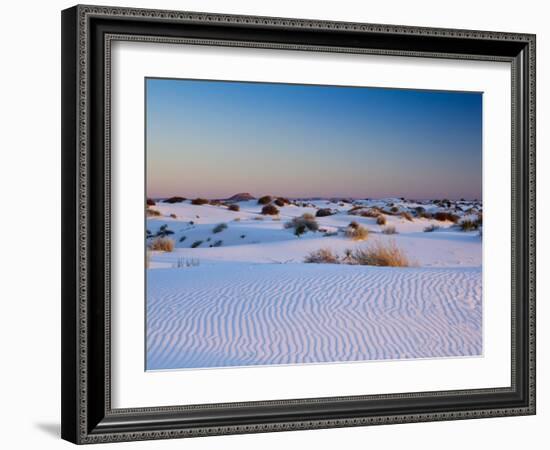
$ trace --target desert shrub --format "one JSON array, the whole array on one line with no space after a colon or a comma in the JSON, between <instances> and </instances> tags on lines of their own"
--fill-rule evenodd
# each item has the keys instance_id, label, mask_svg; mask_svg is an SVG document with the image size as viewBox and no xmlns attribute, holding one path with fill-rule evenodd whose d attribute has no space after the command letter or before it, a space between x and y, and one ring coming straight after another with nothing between
<instances>
[{"instance_id":1,"label":"desert shrub","mask_svg":"<svg viewBox=\"0 0 550 450\"><path fill-rule=\"evenodd\" d=\"M385 225L387 221L386 217L383 215L381 214L377 217L376 222L379 225Z\"/></svg>"},{"instance_id":2,"label":"desert shrub","mask_svg":"<svg viewBox=\"0 0 550 450\"><path fill-rule=\"evenodd\" d=\"M176 219L177 218L176 214L172 213L168 216L171 218Z\"/></svg>"},{"instance_id":3,"label":"desert shrub","mask_svg":"<svg viewBox=\"0 0 550 450\"><path fill-rule=\"evenodd\" d=\"M149 246L150 250L170 252L172 252L174 248L174 241L171 239L166 238L162 237L156 237L150 242Z\"/></svg>"},{"instance_id":4,"label":"desert shrub","mask_svg":"<svg viewBox=\"0 0 550 450\"><path fill-rule=\"evenodd\" d=\"M217 240L212 244L211 243L210 247L218 247L222 246L223 242L222 240Z\"/></svg>"},{"instance_id":5,"label":"desert shrub","mask_svg":"<svg viewBox=\"0 0 550 450\"><path fill-rule=\"evenodd\" d=\"M395 206L392 206L390 209L391 212L393 213L397 213L399 210L399 208Z\"/></svg>"},{"instance_id":6,"label":"desert shrub","mask_svg":"<svg viewBox=\"0 0 550 450\"><path fill-rule=\"evenodd\" d=\"M345 236L355 241L359 241L366 240L368 237L369 233L368 229L354 221L352 221L345 230Z\"/></svg>"},{"instance_id":7,"label":"desert shrub","mask_svg":"<svg viewBox=\"0 0 550 450\"><path fill-rule=\"evenodd\" d=\"M175 196L164 200L164 203L174 204L175 203L180 203L188 199L184 198L186 197Z\"/></svg>"},{"instance_id":8,"label":"desert shrub","mask_svg":"<svg viewBox=\"0 0 550 450\"><path fill-rule=\"evenodd\" d=\"M432 232L438 230L440 227L438 225L432 224L426 227L425 227L423 231L426 232Z\"/></svg>"},{"instance_id":9,"label":"desert shrub","mask_svg":"<svg viewBox=\"0 0 550 450\"><path fill-rule=\"evenodd\" d=\"M328 232L328 231L323 234L324 237L331 237L339 235L337 231Z\"/></svg>"},{"instance_id":10,"label":"desert shrub","mask_svg":"<svg viewBox=\"0 0 550 450\"><path fill-rule=\"evenodd\" d=\"M201 205L208 204L209 202L209 200L204 198L196 198L191 201L192 206L193 205Z\"/></svg>"},{"instance_id":11,"label":"desert shrub","mask_svg":"<svg viewBox=\"0 0 550 450\"><path fill-rule=\"evenodd\" d=\"M350 214L356 214L357 212L358 211L364 209L364 207L360 205L355 205L347 212Z\"/></svg>"},{"instance_id":12,"label":"desert shrub","mask_svg":"<svg viewBox=\"0 0 550 450\"><path fill-rule=\"evenodd\" d=\"M156 205L156 202L153 200L149 198L147 198L146 201L146 205L148 206L152 206Z\"/></svg>"},{"instance_id":13,"label":"desert shrub","mask_svg":"<svg viewBox=\"0 0 550 450\"><path fill-rule=\"evenodd\" d=\"M287 198L281 197L279 197L275 199L274 202L277 206L282 207L286 205L290 204L290 200Z\"/></svg>"},{"instance_id":14,"label":"desert shrub","mask_svg":"<svg viewBox=\"0 0 550 450\"><path fill-rule=\"evenodd\" d=\"M181 236L179 240L179 242L183 242L185 241L187 237L184 235L185 236Z\"/></svg>"},{"instance_id":15,"label":"desert shrub","mask_svg":"<svg viewBox=\"0 0 550 450\"><path fill-rule=\"evenodd\" d=\"M219 233L223 231L228 228L228 225L225 223L220 223L213 228L212 232L215 233Z\"/></svg>"},{"instance_id":16,"label":"desert shrub","mask_svg":"<svg viewBox=\"0 0 550 450\"><path fill-rule=\"evenodd\" d=\"M279 213L279 209L274 205L270 204L264 205L261 211L261 214L266 215L276 215Z\"/></svg>"},{"instance_id":17,"label":"desert shrub","mask_svg":"<svg viewBox=\"0 0 550 450\"><path fill-rule=\"evenodd\" d=\"M302 223L297 225L294 228L294 234L298 237L299 237L307 231L307 228L305 224Z\"/></svg>"},{"instance_id":18,"label":"desert shrub","mask_svg":"<svg viewBox=\"0 0 550 450\"><path fill-rule=\"evenodd\" d=\"M415 208L415 212L418 217L421 217L422 213L424 213L426 211L424 207L420 206L419 206Z\"/></svg>"},{"instance_id":19,"label":"desert shrub","mask_svg":"<svg viewBox=\"0 0 550 450\"><path fill-rule=\"evenodd\" d=\"M316 217L322 217L331 216L333 213L331 209L329 208L320 208L322 209L318 209L316 213Z\"/></svg>"},{"instance_id":20,"label":"desert shrub","mask_svg":"<svg viewBox=\"0 0 550 450\"><path fill-rule=\"evenodd\" d=\"M436 212L433 216L433 218L439 221L450 221L454 223L458 222L459 218L458 216L449 212Z\"/></svg>"},{"instance_id":21,"label":"desert shrub","mask_svg":"<svg viewBox=\"0 0 550 450\"><path fill-rule=\"evenodd\" d=\"M482 226L483 222L483 214L481 213L479 213L475 221L478 226Z\"/></svg>"},{"instance_id":22,"label":"desert shrub","mask_svg":"<svg viewBox=\"0 0 550 450\"><path fill-rule=\"evenodd\" d=\"M475 221L469 220L467 219L462 221L459 225L461 230L464 231L473 231L478 229L479 228L479 224Z\"/></svg>"},{"instance_id":23,"label":"desert shrub","mask_svg":"<svg viewBox=\"0 0 550 450\"><path fill-rule=\"evenodd\" d=\"M240 206L237 204L230 204L228 207L229 210L232 211L236 212L240 211Z\"/></svg>"},{"instance_id":24,"label":"desert shrub","mask_svg":"<svg viewBox=\"0 0 550 450\"><path fill-rule=\"evenodd\" d=\"M265 219L261 216L256 216L252 219L258 221L262 221Z\"/></svg>"},{"instance_id":25,"label":"desert shrub","mask_svg":"<svg viewBox=\"0 0 550 450\"><path fill-rule=\"evenodd\" d=\"M149 229L146 229L146 239L152 238L153 236L153 235Z\"/></svg>"},{"instance_id":26,"label":"desert shrub","mask_svg":"<svg viewBox=\"0 0 550 450\"><path fill-rule=\"evenodd\" d=\"M243 234L244 235L240 235L240 238L243 239L247 236Z\"/></svg>"},{"instance_id":27,"label":"desert shrub","mask_svg":"<svg viewBox=\"0 0 550 450\"><path fill-rule=\"evenodd\" d=\"M385 226L382 230L382 233L388 235L397 234L397 232L395 226L387 225L389 226Z\"/></svg>"},{"instance_id":28,"label":"desert shrub","mask_svg":"<svg viewBox=\"0 0 550 450\"><path fill-rule=\"evenodd\" d=\"M196 248L200 246L203 242L202 240L198 240L194 242L193 242L191 246L191 248Z\"/></svg>"},{"instance_id":29,"label":"desert shrub","mask_svg":"<svg viewBox=\"0 0 550 450\"><path fill-rule=\"evenodd\" d=\"M161 213L157 210L148 208L147 210L146 208L146 213L147 217L154 217L161 216Z\"/></svg>"},{"instance_id":30,"label":"desert shrub","mask_svg":"<svg viewBox=\"0 0 550 450\"><path fill-rule=\"evenodd\" d=\"M409 221L413 221L413 219L412 215L408 212L402 212L401 215L401 217Z\"/></svg>"},{"instance_id":31,"label":"desert shrub","mask_svg":"<svg viewBox=\"0 0 550 450\"><path fill-rule=\"evenodd\" d=\"M431 219L433 218L433 214L429 212L421 212L420 214L419 212L419 217L427 219Z\"/></svg>"},{"instance_id":32,"label":"desert shrub","mask_svg":"<svg viewBox=\"0 0 550 450\"><path fill-rule=\"evenodd\" d=\"M155 235L155 237L160 237L162 238L175 233L172 230L168 229L166 224L165 224L161 226Z\"/></svg>"},{"instance_id":33,"label":"desert shrub","mask_svg":"<svg viewBox=\"0 0 550 450\"><path fill-rule=\"evenodd\" d=\"M411 266L411 263L404 252L396 246L394 241L384 243L380 241L376 241L366 249L357 249L352 253L351 258L352 262L359 265L363 265L387 267L407 267Z\"/></svg>"},{"instance_id":34,"label":"desert shrub","mask_svg":"<svg viewBox=\"0 0 550 450\"><path fill-rule=\"evenodd\" d=\"M293 228L296 235L299 235L309 231L315 232L319 230L319 226L315 218L312 214L306 213L301 216L295 217L284 225L285 228ZM302 231L298 233L297 231Z\"/></svg>"},{"instance_id":35,"label":"desert shrub","mask_svg":"<svg viewBox=\"0 0 550 450\"><path fill-rule=\"evenodd\" d=\"M272 197L268 195L267 195L260 197L258 200L258 204L265 205L271 203L272 199Z\"/></svg>"},{"instance_id":36,"label":"desert shrub","mask_svg":"<svg viewBox=\"0 0 550 450\"><path fill-rule=\"evenodd\" d=\"M311 252L305 257L304 262L307 263L322 263L337 264L339 263L339 259L338 255L334 254L331 249L323 248L318 250Z\"/></svg>"}]
</instances>

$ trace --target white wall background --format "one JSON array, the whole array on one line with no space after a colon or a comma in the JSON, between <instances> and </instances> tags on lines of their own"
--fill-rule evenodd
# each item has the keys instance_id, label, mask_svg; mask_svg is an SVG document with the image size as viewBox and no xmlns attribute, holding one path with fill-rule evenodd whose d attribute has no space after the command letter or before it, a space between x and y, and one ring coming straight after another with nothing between
<instances>
[{"instance_id":1,"label":"white wall background","mask_svg":"<svg viewBox=\"0 0 550 450\"><path fill-rule=\"evenodd\" d=\"M71 1L54 0L47 2L10 2L2 7L0 88L1 136L0 192L2 196L0 231L2 254L0 261L0 424L0 445L7 449L30 448L69 448L70 444L59 439L60 364L60 10L73 5ZM249 0L158 0L101 1L96 3L112 5L290 17L537 33L538 63L538 221L539 284L538 295L538 416L389 426L218 437L184 440L117 444L117 448L162 449L167 448L210 449L217 448L236 449L316 447L438 449L542 447L542 440L548 438L544 425L550 422L550 391L545 381L548 377L550 331L548 306L545 302L549 292L544 275L550 272L550 264L544 256L549 244L543 225L550 220L549 209L544 200L550 184L544 176L550 167L547 149L550 143L546 125L550 119L550 90L544 80L550 77L548 50L550 35L547 22L549 12L544 1L495 1L463 0L459 2L388 0L381 2L272 0L260 2Z\"/></svg>"}]
</instances>

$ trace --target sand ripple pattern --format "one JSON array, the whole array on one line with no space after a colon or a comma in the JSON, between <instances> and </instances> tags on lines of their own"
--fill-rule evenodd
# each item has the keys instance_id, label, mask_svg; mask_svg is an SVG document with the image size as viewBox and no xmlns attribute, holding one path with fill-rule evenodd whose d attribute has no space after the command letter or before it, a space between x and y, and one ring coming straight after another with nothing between
<instances>
[{"instance_id":1,"label":"sand ripple pattern","mask_svg":"<svg viewBox=\"0 0 550 450\"><path fill-rule=\"evenodd\" d=\"M481 355L482 351L481 269L410 268L379 268L359 266L312 265L243 264L226 268L201 267L180 271L158 269L148 271L147 332L146 352L147 370L259 365L272 365Z\"/></svg>"}]
</instances>

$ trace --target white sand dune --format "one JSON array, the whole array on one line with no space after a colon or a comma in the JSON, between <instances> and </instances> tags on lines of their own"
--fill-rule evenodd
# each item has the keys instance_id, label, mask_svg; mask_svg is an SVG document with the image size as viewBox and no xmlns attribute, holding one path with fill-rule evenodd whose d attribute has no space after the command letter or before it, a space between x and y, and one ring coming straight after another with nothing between
<instances>
[{"instance_id":1,"label":"white sand dune","mask_svg":"<svg viewBox=\"0 0 550 450\"><path fill-rule=\"evenodd\" d=\"M147 228L153 236L163 227L169 230L176 247L173 252L150 251L147 275L147 366L148 370L258 365L314 363L414 358L473 356L482 354L482 241L478 231L464 232L451 222L421 217L415 213L417 206L433 213L448 210L450 206L425 202L406 202L398 199L340 202L324 200L298 201L280 208L278 217L260 215L261 207L256 200L239 202L240 211L232 211L223 205L192 205L189 201L173 204L158 202L155 206L161 216L147 218ZM338 264L304 264L304 258L311 252L325 247L342 256L347 249L357 250L392 240L414 263L414 268L384 268ZM315 214L319 208L330 208L334 215L316 218L320 231L297 236L284 223L305 213ZM385 214L387 225L395 227L397 234L386 235L374 218L353 214L353 206L360 208L378 206L386 210L393 207L397 214ZM476 219L482 209L480 202L453 202L451 210L462 219ZM352 220L370 229L369 239L359 242L349 240L343 231ZM400 211L415 214L413 221L401 216ZM423 232L430 224L439 227L435 232ZM215 233L215 226L221 223L227 226Z\"/></svg>"},{"instance_id":2,"label":"white sand dune","mask_svg":"<svg viewBox=\"0 0 550 450\"><path fill-rule=\"evenodd\" d=\"M481 268L384 268L342 265L292 264L257 264L233 262L215 262L184 269L157 269L147 271L147 370L235 366L334 362L481 355L482 349Z\"/></svg>"}]
</instances>

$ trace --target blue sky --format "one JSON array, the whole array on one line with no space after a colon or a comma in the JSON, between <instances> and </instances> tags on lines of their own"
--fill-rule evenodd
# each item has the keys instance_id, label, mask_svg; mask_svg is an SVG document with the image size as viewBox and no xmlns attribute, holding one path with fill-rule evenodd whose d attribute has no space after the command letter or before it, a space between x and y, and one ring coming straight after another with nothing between
<instances>
[{"instance_id":1,"label":"blue sky","mask_svg":"<svg viewBox=\"0 0 550 450\"><path fill-rule=\"evenodd\" d=\"M412 198L481 198L482 180L482 93L474 93L395 89L162 79L146 79L147 195L153 197L179 195L190 197L224 198L239 192L249 192L256 196L268 194L296 197L338 197L370 198L393 196Z\"/></svg>"}]
</instances>

